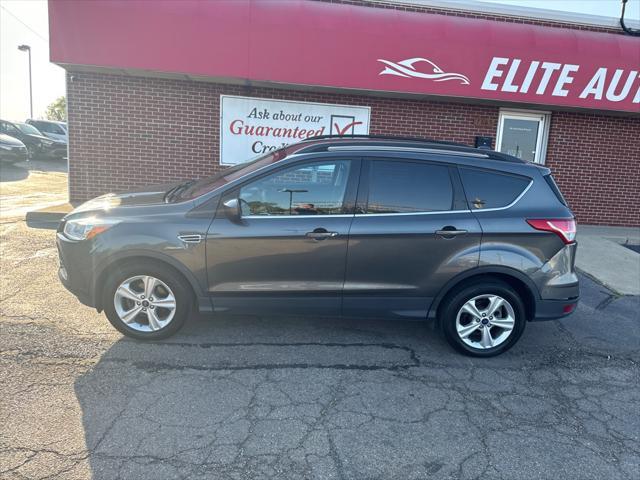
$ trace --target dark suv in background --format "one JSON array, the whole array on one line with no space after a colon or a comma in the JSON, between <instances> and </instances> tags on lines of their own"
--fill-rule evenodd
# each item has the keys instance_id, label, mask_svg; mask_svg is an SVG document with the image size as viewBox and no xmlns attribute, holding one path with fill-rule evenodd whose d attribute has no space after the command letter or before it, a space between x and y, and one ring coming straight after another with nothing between
<instances>
[{"instance_id":1,"label":"dark suv in background","mask_svg":"<svg viewBox=\"0 0 640 480\"><path fill-rule=\"evenodd\" d=\"M53 159L58 160L67 158L67 142L50 138L44 135L32 125L25 123L15 123L4 120L0 120L0 134L5 134L21 141L27 147L29 158L34 158L38 157L48 159Z\"/></svg>"},{"instance_id":2,"label":"dark suv in background","mask_svg":"<svg viewBox=\"0 0 640 480\"><path fill-rule=\"evenodd\" d=\"M159 339L175 333L184 324L192 308L207 312L300 314L435 319L451 346L466 354L491 357L510 348L522 334L527 321L563 317L575 310L579 292L574 266L576 248L574 219L547 168L496 152L449 143L370 137L318 137L281 149L203 180L147 188L122 194L108 194L84 204L64 218L56 234L61 263L59 275L65 286L86 304L105 311L110 322L125 335L140 339Z\"/></svg>"}]
</instances>

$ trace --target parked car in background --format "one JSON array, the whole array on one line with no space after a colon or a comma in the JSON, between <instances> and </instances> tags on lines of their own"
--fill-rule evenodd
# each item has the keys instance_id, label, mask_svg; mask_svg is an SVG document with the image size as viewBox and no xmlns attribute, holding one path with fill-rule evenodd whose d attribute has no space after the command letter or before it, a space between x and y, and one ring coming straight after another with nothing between
<instances>
[{"instance_id":1,"label":"parked car in background","mask_svg":"<svg viewBox=\"0 0 640 480\"><path fill-rule=\"evenodd\" d=\"M68 143L68 137L67 133L66 126L63 122L44 120L40 120L28 119L26 123L33 126L40 132L44 135L51 139L56 140L63 142Z\"/></svg>"},{"instance_id":2,"label":"parked car in background","mask_svg":"<svg viewBox=\"0 0 640 480\"><path fill-rule=\"evenodd\" d=\"M28 158L28 152L26 146L18 139L5 134L0 134L0 162L5 163L15 163L27 160Z\"/></svg>"},{"instance_id":3,"label":"parked car in background","mask_svg":"<svg viewBox=\"0 0 640 480\"><path fill-rule=\"evenodd\" d=\"M461 145L403 139L318 137L277 150L248 163L238 165L209 178L100 197L77 208L63 219L57 233L61 282L83 302L105 312L113 326L130 337L152 340L172 335L184 324L192 308L217 312L334 315L435 320L451 345L465 354L485 357L500 354L515 344L529 321L564 317L575 310L580 292L574 267L576 223L571 212L546 167L500 153Z\"/></svg>"},{"instance_id":4,"label":"parked car in background","mask_svg":"<svg viewBox=\"0 0 640 480\"><path fill-rule=\"evenodd\" d=\"M29 158L34 158L38 157L50 159L66 159L67 155L67 143L49 138L44 135L33 126L25 123L15 123L4 120L0 120L0 133L2 133L18 139L25 145L29 153Z\"/></svg>"}]
</instances>

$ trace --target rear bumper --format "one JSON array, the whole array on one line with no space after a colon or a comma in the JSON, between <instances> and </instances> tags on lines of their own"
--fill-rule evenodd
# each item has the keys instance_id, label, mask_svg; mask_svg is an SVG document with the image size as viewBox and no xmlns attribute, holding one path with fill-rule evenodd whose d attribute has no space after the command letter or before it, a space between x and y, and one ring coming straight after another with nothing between
<instances>
[{"instance_id":1,"label":"rear bumper","mask_svg":"<svg viewBox=\"0 0 640 480\"><path fill-rule=\"evenodd\" d=\"M560 300L537 300L535 307L535 317L531 320L536 321L541 321L552 320L566 317L572 314L576 310L579 299L579 297Z\"/></svg>"}]
</instances>

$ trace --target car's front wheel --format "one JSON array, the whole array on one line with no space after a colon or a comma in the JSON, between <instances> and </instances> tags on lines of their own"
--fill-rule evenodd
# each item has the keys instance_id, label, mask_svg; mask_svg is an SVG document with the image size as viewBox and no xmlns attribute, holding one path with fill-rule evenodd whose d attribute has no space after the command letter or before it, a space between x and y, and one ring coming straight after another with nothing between
<instances>
[{"instance_id":1,"label":"car's front wheel","mask_svg":"<svg viewBox=\"0 0 640 480\"><path fill-rule=\"evenodd\" d=\"M105 285L103 303L105 313L111 324L122 333L130 337L142 340L166 338L176 333L185 323L190 313L193 301L188 283L177 273L167 267L152 265L131 265L119 269L110 275Z\"/></svg>"},{"instance_id":2,"label":"car's front wheel","mask_svg":"<svg viewBox=\"0 0 640 480\"><path fill-rule=\"evenodd\" d=\"M449 297L442 311L440 320L445 338L457 350L468 355L482 357L488 357L500 354L512 347L523 333L526 323L525 307L522 300L516 291L505 283L495 280L484 283L477 283L464 287Z\"/></svg>"}]
</instances>

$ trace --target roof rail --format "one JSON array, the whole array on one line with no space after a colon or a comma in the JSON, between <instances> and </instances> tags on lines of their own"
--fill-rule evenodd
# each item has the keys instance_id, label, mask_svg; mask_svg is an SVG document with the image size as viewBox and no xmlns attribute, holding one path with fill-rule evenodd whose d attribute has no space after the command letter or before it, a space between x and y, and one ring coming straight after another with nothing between
<instances>
[{"instance_id":1,"label":"roof rail","mask_svg":"<svg viewBox=\"0 0 640 480\"><path fill-rule=\"evenodd\" d=\"M340 146L343 150L348 146L351 140L364 140L361 142L351 142L350 149L364 148L375 145L368 144L367 140L383 140L389 140L391 144L385 149L390 150L395 148L400 149L418 151L424 151L429 150L433 153L439 152L452 154L456 153L465 156L475 156L495 160L517 163L527 163L526 161L506 154L489 149L481 149L461 143L434 140L421 138L396 136L376 135L323 135L308 138L302 142L324 140L342 140L339 142L335 142L334 146ZM335 148L325 142L319 142L315 143L311 143L307 146L300 149L297 153L308 153L319 151L323 148Z\"/></svg>"},{"instance_id":2,"label":"roof rail","mask_svg":"<svg viewBox=\"0 0 640 480\"><path fill-rule=\"evenodd\" d=\"M310 140L335 139L370 139L374 140L378 139L383 140L409 141L414 142L421 142L433 144L437 144L455 146L462 146L470 148L474 148L462 143L447 141L437 140L425 138L405 136L382 135L376 134L349 134L347 135L322 135L306 138L305 141Z\"/></svg>"}]
</instances>

